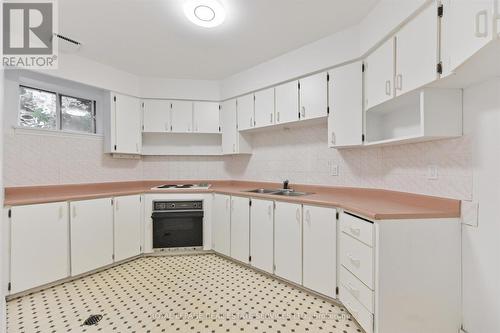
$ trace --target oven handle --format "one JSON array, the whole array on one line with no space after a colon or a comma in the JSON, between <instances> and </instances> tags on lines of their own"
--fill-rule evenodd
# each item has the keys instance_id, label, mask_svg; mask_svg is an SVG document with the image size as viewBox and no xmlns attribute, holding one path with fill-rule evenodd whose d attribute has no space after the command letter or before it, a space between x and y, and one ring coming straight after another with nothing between
<instances>
[{"instance_id":1,"label":"oven handle","mask_svg":"<svg viewBox=\"0 0 500 333\"><path fill-rule=\"evenodd\" d=\"M203 210L196 211L190 210L186 210L188 211L171 211L153 212L151 218L153 219L157 218L178 217L203 217Z\"/></svg>"}]
</instances>

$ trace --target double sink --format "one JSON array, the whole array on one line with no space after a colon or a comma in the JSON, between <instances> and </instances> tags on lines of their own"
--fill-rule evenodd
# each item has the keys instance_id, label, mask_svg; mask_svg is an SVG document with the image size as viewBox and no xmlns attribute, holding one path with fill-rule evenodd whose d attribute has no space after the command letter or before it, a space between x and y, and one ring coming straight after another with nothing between
<instances>
[{"instance_id":1,"label":"double sink","mask_svg":"<svg viewBox=\"0 0 500 333\"><path fill-rule=\"evenodd\" d=\"M301 192L295 191L292 189L272 189L258 188L260 189L249 190L251 191L246 191L246 192L262 194L266 194L284 196L301 196L306 195L312 193Z\"/></svg>"}]
</instances>

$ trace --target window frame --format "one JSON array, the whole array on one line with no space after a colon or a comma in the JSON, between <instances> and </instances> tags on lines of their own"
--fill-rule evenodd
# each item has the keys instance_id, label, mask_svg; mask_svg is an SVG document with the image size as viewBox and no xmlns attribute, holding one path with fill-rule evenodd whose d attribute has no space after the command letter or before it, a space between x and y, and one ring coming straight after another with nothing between
<instances>
[{"instance_id":1,"label":"window frame","mask_svg":"<svg viewBox=\"0 0 500 333\"><path fill-rule=\"evenodd\" d=\"M24 129L31 130L54 131L62 133L71 133L85 135L97 135L97 101L93 98L74 96L74 95L52 90L37 87L36 85L29 85L20 83L18 87L18 101L17 124L20 128ZM36 90L52 94L55 94L56 98L56 128L42 128L30 127L22 125L20 121L21 104L20 103L20 92L21 88ZM91 101L92 111L92 132L88 132L67 130L63 130L62 125L62 110L61 106L62 100L62 96L67 97L89 101Z\"/></svg>"}]
</instances>

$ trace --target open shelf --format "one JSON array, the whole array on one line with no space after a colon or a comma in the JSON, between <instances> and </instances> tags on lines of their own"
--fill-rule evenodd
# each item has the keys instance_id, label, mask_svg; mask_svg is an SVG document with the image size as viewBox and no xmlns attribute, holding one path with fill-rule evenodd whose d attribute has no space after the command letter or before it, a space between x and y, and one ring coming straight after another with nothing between
<instances>
[{"instance_id":1,"label":"open shelf","mask_svg":"<svg viewBox=\"0 0 500 333\"><path fill-rule=\"evenodd\" d=\"M217 156L222 155L222 136L218 133L209 134L197 133L194 136L193 133L143 133L142 142L142 155L146 156L165 155L188 156Z\"/></svg>"},{"instance_id":2,"label":"open shelf","mask_svg":"<svg viewBox=\"0 0 500 333\"><path fill-rule=\"evenodd\" d=\"M384 145L423 141L462 136L462 89L424 88L407 93L370 109L366 111L366 140L365 145L369 146L376 145Z\"/></svg>"}]
</instances>

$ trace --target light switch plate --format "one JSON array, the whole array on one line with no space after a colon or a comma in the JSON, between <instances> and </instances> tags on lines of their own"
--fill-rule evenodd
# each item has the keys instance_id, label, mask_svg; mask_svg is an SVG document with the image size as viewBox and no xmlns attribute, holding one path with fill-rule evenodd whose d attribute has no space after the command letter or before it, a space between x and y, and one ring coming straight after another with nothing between
<instances>
[{"instance_id":1,"label":"light switch plate","mask_svg":"<svg viewBox=\"0 0 500 333\"><path fill-rule=\"evenodd\" d=\"M429 165L428 168L427 174L427 178L430 180L437 180L438 178L438 167L435 165Z\"/></svg>"},{"instance_id":2,"label":"light switch plate","mask_svg":"<svg viewBox=\"0 0 500 333\"><path fill-rule=\"evenodd\" d=\"M331 175L334 176L338 176L339 174L339 166L337 164L333 164L332 162L331 167Z\"/></svg>"}]
</instances>

